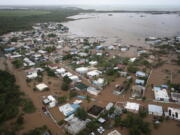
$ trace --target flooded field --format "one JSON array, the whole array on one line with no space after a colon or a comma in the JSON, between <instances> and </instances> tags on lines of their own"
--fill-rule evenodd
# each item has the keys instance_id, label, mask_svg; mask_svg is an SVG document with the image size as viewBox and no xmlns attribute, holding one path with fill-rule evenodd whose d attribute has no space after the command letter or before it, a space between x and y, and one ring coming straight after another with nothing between
<instances>
[{"instance_id":1,"label":"flooded field","mask_svg":"<svg viewBox=\"0 0 180 135\"><path fill-rule=\"evenodd\" d=\"M70 33L77 36L88 37L98 37L107 40L106 44L112 44L112 43L117 41L117 40L121 39L121 43L126 44L130 44L138 46L144 45L145 44L144 40L145 38L150 36L161 37L167 37L165 36L172 37L179 34L180 34L180 26L179 28L180 20L180 16L177 14L159 14L127 13L111 13L113 14L105 13L89 13L85 14L82 14L70 17L71 18L76 19L78 20L66 22L65 21L64 25L68 26L70 30Z\"/></svg>"}]
</instances>

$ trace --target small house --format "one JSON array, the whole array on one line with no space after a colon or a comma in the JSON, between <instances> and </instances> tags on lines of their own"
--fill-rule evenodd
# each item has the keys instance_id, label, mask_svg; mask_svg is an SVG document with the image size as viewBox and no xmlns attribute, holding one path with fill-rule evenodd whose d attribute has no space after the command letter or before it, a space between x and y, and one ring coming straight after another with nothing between
<instances>
[{"instance_id":1,"label":"small house","mask_svg":"<svg viewBox=\"0 0 180 135\"><path fill-rule=\"evenodd\" d=\"M86 128L86 125L88 121L81 120L76 117L73 116L73 117L66 120L67 122L67 123L64 127L67 132L73 135L75 135L79 133L79 132L85 128Z\"/></svg>"},{"instance_id":2,"label":"small house","mask_svg":"<svg viewBox=\"0 0 180 135\"><path fill-rule=\"evenodd\" d=\"M121 133L116 130L114 130L110 132L106 135L123 135Z\"/></svg>"},{"instance_id":3,"label":"small house","mask_svg":"<svg viewBox=\"0 0 180 135\"><path fill-rule=\"evenodd\" d=\"M180 120L180 109L178 108L176 108L168 107L168 116L174 119L179 120Z\"/></svg>"},{"instance_id":4,"label":"small house","mask_svg":"<svg viewBox=\"0 0 180 135\"><path fill-rule=\"evenodd\" d=\"M45 84L43 83L39 83L41 84L36 85L36 88L40 91L42 91L48 89L48 86Z\"/></svg>"},{"instance_id":5,"label":"small house","mask_svg":"<svg viewBox=\"0 0 180 135\"><path fill-rule=\"evenodd\" d=\"M136 85L144 85L145 83L145 81L140 79L136 79L135 82Z\"/></svg>"},{"instance_id":6,"label":"small house","mask_svg":"<svg viewBox=\"0 0 180 135\"><path fill-rule=\"evenodd\" d=\"M137 113L139 111L140 105L137 103L131 102L127 102L124 108L131 112Z\"/></svg>"},{"instance_id":7,"label":"small house","mask_svg":"<svg viewBox=\"0 0 180 135\"><path fill-rule=\"evenodd\" d=\"M139 71L137 71L136 74L137 77L146 77L146 73Z\"/></svg>"},{"instance_id":8,"label":"small house","mask_svg":"<svg viewBox=\"0 0 180 135\"><path fill-rule=\"evenodd\" d=\"M104 108L101 107L96 105L93 105L88 111L88 115L94 118L98 118L100 114L101 114L104 109Z\"/></svg>"},{"instance_id":9,"label":"small house","mask_svg":"<svg viewBox=\"0 0 180 135\"><path fill-rule=\"evenodd\" d=\"M97 88L92 87L88 87L87 90L87 92L93 95L97 96L101 91L96 89Z\"/></svg>"},{"instance_id":10,"label":"small house","mask_svg":"<svg viewBox=\"0 0 180 135\"><path fill-rule=\"evenodd\" d=\"M156 89L152 89L154 90L155 100L160 101L169 102L169 97L166 89L158 89L160 90ZM158 88L158 87L157 86L157 88Z\"/></svg>"},{"instance_id":11,"label":"small house","mask_svg":"<svg viewBox=\"0 0 180 135\"><path fill-rule=\"evenodd\" d=\"M158 116L162 116L163 114L163 110L162 106L155 105L151 104L149 104L148 107L148 113L151 115Z\"/></svg>"}]
</instances>

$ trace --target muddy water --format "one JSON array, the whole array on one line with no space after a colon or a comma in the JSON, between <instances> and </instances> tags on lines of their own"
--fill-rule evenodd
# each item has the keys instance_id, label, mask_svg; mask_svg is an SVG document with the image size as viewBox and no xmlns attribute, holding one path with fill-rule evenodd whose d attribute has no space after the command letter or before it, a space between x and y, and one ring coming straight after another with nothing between
<instances>
[{"instance_id":1,"label":"muddy water","mask_svg":"<svg viewBox=\"0 0 180 135\"><path fill-rule=\"evenodd\" d=\"M176 35L180 33L180 26L179 28L180 20L180 16L177 14L161 14L155 15L151 14L125 13L113 13L111 17L108 13L88 13L86 14L82 14L70 17L70 18L77 19L77 20L64 23L64 25L68 26L70 29L70 33L78 36L99 37L103 37L107 40L107 44L111 44L111 42L116 42L117 39L122 39L122 43L127 44L139 45L144 45L144 38L151 36L162 37L167 36L171 37Z\"/></svg>"}]
</instances>

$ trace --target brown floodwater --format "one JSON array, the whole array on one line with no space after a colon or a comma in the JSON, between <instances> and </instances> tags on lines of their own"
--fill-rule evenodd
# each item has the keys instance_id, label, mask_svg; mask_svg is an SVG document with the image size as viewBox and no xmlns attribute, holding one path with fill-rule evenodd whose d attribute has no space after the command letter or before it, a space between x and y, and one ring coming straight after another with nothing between
<instances>
[{"instance_id":1,"label":"brown floodwater","mask_svg":"<svg viewBox=\"0 0 180 135\"><path fill-rule=\"evenodd\" d=\"M64 25L68 26L70 30L69 34L72 34L81 37L91 37L102 38L106 40L106 44L110 45L120 39L121 39L121 43L126 44L130 44L138 46L144 45L145 44L144 40L145 38L150 36L161 37L172 37L180 34L180 26L179 28L180 20L180 16L177 14L156 14L134 13L112 13L112 17L107 13L88 13L84 14L81 14L74 16L69 17L77 20L67 22L63 23Z\"/></svg>"}]
</instances>

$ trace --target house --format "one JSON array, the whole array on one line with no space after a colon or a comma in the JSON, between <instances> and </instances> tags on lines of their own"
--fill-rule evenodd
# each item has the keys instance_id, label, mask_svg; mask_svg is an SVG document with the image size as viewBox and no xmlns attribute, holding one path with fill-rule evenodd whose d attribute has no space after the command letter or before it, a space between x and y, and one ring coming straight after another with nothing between
<instances>
[{"instance_id":1,"label":"house","mask_svg":"<svg viewBox=\"0 0 180 135\"><path fill-rule=\"evenodd\" d=\"M168 107L168 116L174 119L179 120L180 120L180 109L178 108L176 108Z\"/></svg>"},{"instance_id":2,"label":"house","mask_svg":"<svg viewBox=\"0 0 180 135\"><path fill-rule=\"evenodd\" d=\"M121 52L125 52L129 50L128 49L127 47L123 47L119 50L121 50Z\"/></svg>"},{"instance_id":3,"label":"house","mask_svg":"<svg viewBox=\"0 0 180 135\"><path fill-rule=\"evenodd\" d=\"M88 115L94 118L98 118L100 114L101 113L103 113L101 112L105 109L101 107L96 105L94 105L87 111L88 113Z\"/></svg>"},{"instance_id":4,"label":"house","mask_svg":"<svg viewBox=\"0 0 180 135\"><path fill-rule=\"evenodd\" d=\"M149 104L148 107L148 113L151 115L158 116L162 116L163 114L163 110L162 106L155 105L151 104Z\"/></svg>"},{"instance_id":5,"label":"house","mask_svg":"<svg viewBox=\"0 0 180 135\"><path fill-rule=\"evenodd\" d=\"M114 105L112 102L111 102L107 104L105 108L108 112Z\"/></svg>"},{"instance_id":6,"label":"house","mask_svg":"<svg viewBox=\"0 0 180 135\"><path fill-rule=\"evenodd\" d=\"M98 120L98 122L102 124L106 122L107 121L103 118L101 116Z\"/></svg>"},{"instance_id":7,"label":"house","mask_svg":"<svg viewBox=\"0 0 180 135\"><path fill-rule=\"evenodd\" d=\"M119 72L121 77L127 77L128 73L126 72L121 71Z\"/></svg>"},{"instance_id":8,"label":"house","mask_svg":"<svg viewBox=\"0 0 180 135\"><path fill-rule=\"evenodd\" d=\"M81 51L78 55L82 57L87 57L89 55L86 53L82 52Z\"/></svg>"},{"instance_id":9,"label":"house","mask_svg":"<svg viewBox=\"0 0 180 135\"><path fill-rule=\"evenodd\" d=\"M15 50L17 50L13 47L11 48L5 48L4 51L7 52L11 52Z\"/></svg>"},{"instance_id":10,"label":"house","mask_svg":"<svg viewBox=\"0 0 180 135\"><path fill-rule=\"evenodd\" d=\"M26 77L28 79L34 79L38 77L38 76L37 72L31 72L27 74Z\"/></svg>"},{"instance_id":11,"label":"house","mask_svg":"<svg viewBox=\"0 0 180 135\"><path fill-rule=\"evenodd\" d=\"M51 70L55 70L59 68L57 67L60 65L56 64L49 64L48 66Z\"/></svg>"},{"instance_id":12,"label":"house","mask_svg":"<svg viewBox=\"0 0 180 135\"><path fill-rule=\"evenodd\" d=\"M98 79L93 81L93 84L99 87L103 87L104 85L104 79L102 78L98 78Z\"/></svg>"},{"instance_id":13,"label":"house","mask_svg":"<svg viewBox=\"0 0 180 135\"><path fill-rule=\"evenodd\" d=\"M58 68L57 70L56 68L56 72L59 74L63 74L67 71L63 68Z\"/></svg>"},{"instance_id":14,"label":"house","mask_svg":"<svg viewBox=\"0 0 180 135\"><path fill-rule=\"evenodd\" d=\"M141 98L142 97L145 90L145 87L139 85L135 85L133 86L132 87L132 97L135 98Z\"/></svg>"},{"instance_id":15,"label":"house","mask_svg":"<svg viewBox=\"0 0 180 135\"><path fill-rule=\"evenodd\" d=\"M136 85L144 85L145 83L145 81L140 79L136 79L135 82Z\"/></svg>"},{"instance_id":16,"label":"house","mask_svg":"<svg viewBox=\"0 0 180 135\"><path fill-rule=\"evenodd\" d=\"M70 79L74 82L81 82L81 81L78 76L74 75L70 76L69 79Z\"/></svg>"},{"instance_id":17,"label":"house","mask_svg":"<svg viewBox=\"0 0 180 135\"><path fill-rule=\"evenodd\" d=\"M34 66L36 64L30 60L30 59L26 57L26 58L23 59L23 60L25 64L24 65L30 66Z\"/></svg>"},{"instance_id":18,"label":"house","mask_svg":"<svg viewBox=\"0 0 180 135\"><path fill-rule=\"evenodd\" d=\"M78 67L80 68L76 68L75 71L81 74L84 74L88 72L88 68L86 67Z\"/></svg>"},{"instance_id":19,"label":"house","mask_svg":"<svg viewBox=\"0 0 180 135\"><path fill-rule=\"evenodd\" d=\"M114 130L110 132L106 135L123 135L121 133L116 130Z\"/></svg>"},{"instance_id":20,"label":"house","mask_svg":"<svg viewBox=\"0 0 180 135\"><path fill-rule=\"evenodd\" d=\"M48 86L45 84L43 83L39 83L41 84L36 85L36 88L40 91L42 91L48 89Z\"/></svg>"},{"instance_id":21,"label":"house","mask_svg":"<svg viewBox=\"0 0 180 135\"><path fill-rule=\"evenodd\" d=\"M146 77L146 73L139 71L137 71L136 74L137 77Z\"/></svg>"},{"instance_id":22,"label":"house","mask_svg":"<svg viewBox=\"0 0 180 135\"><path fill-rule=\"evenodd\" d=\"M77 84L76 82L74 88L77 90L86 91L88 87L86 84L79 82Z\"/></svg>"},{"instance_id":23,"label":"house","mask_svg":"<svg viewBox=\"0 0 180 135\"><path fill-rule=\"evenodd\" d=\"M96 61L91 61L88 63L92 66L94 66L98 64L98 62Z\"/></svg>"},{"instance_id":24,"label":"house","mask_svg":"<svg viewBox=\"0 0 180 135\"><path fill-rule=\"evenodd\" d=\"M57 102L57 100L51 95L47 96L47 97L43 99L43 104L48 105L49 108L52 108L56 106Z\"/></svg>"},{"instance_id":25,"label":"house","mask_svg":"<svg viewBox=\"0 0 180 135\"><path fill-rule=\"evenodd\" d=\"M87 90L87 92L93 95L97 96L101 91L96 89L97 88L92 87L88 87Z\"/></svg>"},{"instance_id":26,"label":"house","mask_svg":"<svg viewBox=\"0 0 180 135\"><path fill-rule=\"evenodd\" d=\"M133 62L132 63L136 61L136 58L134 57L132 58L131 59L130 57L129 62Z\"/></svg>"},{"instance_id":27,"label":"house","mask_svg":"<svg viewBox=\"0 0 180 135\"><path fill-rule=\"evenodd\" d=\"M85 128L86 128L86 125L88 121L86 119L86 121L78 119L77 117L71 116L70 117L72 118L66 119L66 120L67 123L64 127L67 132L73 135L75 135L79 133L79 132Z\"/></svg>"},{"instance_id":28,"label":"house","mask_svg":"<svg viewBox=\"0 0 180 135\"><path fill-rule=\"evenodd\" d=\"M131 102L127 102L124 108L131 112L137 113L139 111L140 105L137 103Z\"/></svg>"},{"instance_id":29,"label":"house","mask_svg":"<svg viewBox=\"0 0 180 135\"><path fill-rule=\"evenodd\" d=\"M176 41L180 42L180 36L178 36L174 39L176 39Z\"/></svg>"},{"instance_id":30,"label":"house","mask_svg":"<svg viewBox=\"0 0 180 135\"><path fill-rule=\"evenodd\" d=\"M65 117L66 116L69 116L73 114L75 111L76 113L76 110L81 106L78 104L70 104L68 103L59 107L59 111L63 113Z\"/></svg>"},{"instance_id":31,"label":"house","mask_svg":"<svg viewBox=\"0 0 180 135\"><path fill-rule=\"evenodd\" d=\"M72 75L72 73L68 72L63 73L65 74L61 74L62 77L66 77L64 76L71 77Z\"/></svg>"},{"instance_id":32,"label":"house","mask_svg":"<svg viewBox=\"0 0 180 135\"><path fill-rule=\"evenodd\" d=\"M102 75L102 72L97 70L92 70L94 71L87 72L87 76L90 78L94 77L98 77L101 73Z\"/></svg>"},{"instance_id":33,"label":"house","mask_svg":"<svg viewBox=\"0 0 180 135\"><path fill-rule=\"evenodd\" d=\"M155 87L154 89L153 87L154 92L155 100L160 101L169 102L169 97L166 89L156 89L159 87Z\"/></svg>"},{"instance_id":34,"label":"house","mask_svg":"<svg viewBox=\"0 0 180 135\"><path fill-rule=\"evenodd\" d=\"M180 93L172 92L171 93L171 99L176 102L179 102L180 104Z\"/></svg>"}]
</instances>

